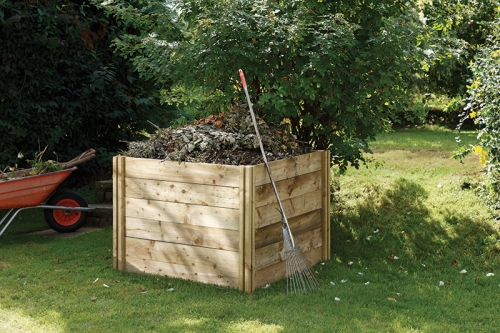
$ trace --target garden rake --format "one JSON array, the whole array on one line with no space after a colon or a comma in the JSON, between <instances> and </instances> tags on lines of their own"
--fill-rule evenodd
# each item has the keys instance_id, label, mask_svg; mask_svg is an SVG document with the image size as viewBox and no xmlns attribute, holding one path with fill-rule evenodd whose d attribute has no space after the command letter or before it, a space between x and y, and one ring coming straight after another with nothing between
<instances>
[{"instance_id":1,"label":"garden rake","mask_svg":"<svg viewBox=\"0 0 500 333\"><path fill-rule=\"evenodd\" d=\"M305 256L300 247L296 242L291 232L289 224L272 175L265 152L253 109L249 95L245 78L243 71L240 68L239 73L240 77L250 111L252 120L264 162L279 206L279 211L282 217L282 226L284 245L284 257L286 264L287 294L299 294L314 290L318 286L318 282L308 260Z\"/></svg>"}]
</instances>

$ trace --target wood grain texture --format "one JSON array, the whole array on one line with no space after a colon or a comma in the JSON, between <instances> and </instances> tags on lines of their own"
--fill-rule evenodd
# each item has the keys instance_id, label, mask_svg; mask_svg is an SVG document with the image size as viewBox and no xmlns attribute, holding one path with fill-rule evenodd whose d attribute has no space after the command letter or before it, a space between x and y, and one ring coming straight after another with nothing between
<instances>
[{"instance_id":1,"label":"wood grain texture","mask_svg":"<svg viewBox=\"0 0 500 333\"><path fill-rule=\"evenodd\" d=\"M195 272L188 267L183 265L174 264L165 262L146 259L132 258L127 258L125 271L129 272L159 275L190 280L204 283L236 288L238 287L238 278L229 276L220 275L216 275L213 271L201 269Z\"/></svg>"},{"instance_id":2,"label":"wood grain texture","mask_svg":"<svg viewBox=\"0 0 500 333\"><path fill-rule=\"evenodd\" d=\"M203 226L226 229L239 230L239 210L217 207L166 202L132 198L126 198L126 217L131 217L162 221L174 223L181 223L191 225Z\"/></svg>"},{"instance_id":3,"label":"wood grain texture","mask_svg":"<svg viewBox=\"0 0 500 333\"><path fill-rule=\"evenodd\" d=\"M296 197L320 190L322 185L322 172L319 171L290 178L276 182L276 187L279 193L281 201ZM278 202L272 186L271 184L256 186L256 193L255 206L258 207L274 204Z\"/></svg>"},{"instance_id":4,"label":"wood grain texture","mask_svg":"<svg viewBox=\"0 0 500 333\"><path fill-rule=\"evenodd\" d=\"M301 155L291 158L269 162L269 166L275 182L313 172L320 171L322 167L321 151ZM270 179L265 164L260 164L255 166L255 185L258 186L270 183Z\"/></svg>"},{"instance_id":5,"label":"wood grain texture","mask_svg":"<svg viewBox=\"0 0 500 333\"><path fill-rule=\"evenodd\" d=\"M189 183L198 184L215 185L235 187L239 187L239 166L184 162L180 163L171 161L161 161L152 159L132 158L127 158L126 178L138 178L156 180L160 180Z\"/></svg>"},{"instance_id":6,"label":"wood grain texture","mask_svg":"<svg viewBox=\"0 0 500 333\"><path fill-rule=\"evenodd\" d=\"M126 178L126 197L145 199L160 201L198 205L229 208L238 209L240 204L239 199L239 187L233 187L196 184L166 181L154 180L135 178Z\"/></svg>"},{"instance_id":7,"label":"wood grain texture","mask_svg":"<svg viewBox=\"0 0 500 333\"><path fill-rule=\"evenodd\" d=\"M245 190L245 194L244 217L245 221L244 234L244 270L245 268L244 276L245 280L244 285L244 291L251 294L255 289L254 283L255 281L255 272L254 268L255 262L255 230L254 232L255 224L255 176L253 167L246 167L245 184L244 182Z\"/></svg>"},{"instance_id":8,"label":"wood grain texture","mask_svg":"<svg viewBox=\"0 0 500 333\"><path fill-rule=\"evenodd\" d=\"M125 212L126 206L125 199L126 201L125 190L125 167L126 159L120 155L113 158L113 231L114 229L113 238L113 266L119 270L123 270L125 266L125 251L126 247L125 240Z\"/></svg>"},{"instance_id":9,"label":"wood grain texture","mask_svg":"<svg viewBox=\"0 0 500 333\"><path fill-rule=\"evenodd\" d=\"M291 231L293 236L296 237L311 230L322 227L321 214L321 210L316 210L297 217L288 219ZM262 228L257 229L255 233L255 249L258 249L267 246L271 244L280 242L283 240L281 219L280 221Z\"/></svg>"},{"instance_id":10,"label":"wood grain texture","mask_svg":"<svg viewBox=\"0 0 500 333\"><path fill-rule=\"evenodd\" d=\"M128 217L126 223L126 237L129 237L189 245L232 251L239 251L239 230L224 229L168 222L162 221Z\"/></svg>"},{"instance_id":11,"label":"wood grain texture","mask_svg":"<svg viewBox=\"0 0 500 333\"><path fill-rule=\"evenodd\" d=\"M282 200L282 203L285 214L288 219L316 210L322 209L322 190L318 190L314 192L303 194L303 195L286 200ZM271 204L265 206L257 207L255 214L255 228L261 228L281 220L281 215L276 205Z\"/></svg>"},{"instance_id":12,"label":"wood grain texture","mask_svg":"<svg viewBox=\"0 0 500 333\"><path fill-rule=\"evenodd\" d=\"M219 277L218 276L230 277L237 282L238 276L238 263L239 259L238 252L212 249L195 246L168 243L164 242L131 238L127 238L127 244L126 259L129 263L132 258L153 261L173 265L179 269L183 266L184 277L189 279L207 283L213 283L210 281L204 281L203 276Z\"/></svg>"},{"instance_id":13,"label":"wood grain texture","mask_svg":"<svg viewBox=\"0 0 500 333\"><path fill-rule=\"evenodd\" d=\"M255 253L255 269L258 270L271 265L279 262L285 260L284 247L283 241L279 241L281 242L271 244L262 248L256 249ZM305 252L321 247L323 243L322 234L322 228L319 228L306 232L294 237L296 243L304 253Z\"/></svg>"}]
</instances>

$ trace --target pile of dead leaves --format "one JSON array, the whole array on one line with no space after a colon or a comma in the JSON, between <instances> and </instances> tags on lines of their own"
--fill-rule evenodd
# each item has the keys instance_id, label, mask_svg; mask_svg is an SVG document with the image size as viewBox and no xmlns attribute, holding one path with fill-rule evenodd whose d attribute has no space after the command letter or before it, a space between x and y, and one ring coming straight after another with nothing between
<instances>
[{"instance_id":1,"label":"pile of dead leaves","mask_svg":"<svg viewBox=\"0 0 500 333\"><path fill-rule=\"evenodd\" d=\"M250 112L242 106L236 106L231 108L226 112L215 115L211 115L192 124L172 129L165 129L157 128L157 133L151 136L149 140L143 141L128 142L128 150L122 153L126 156L185 162L208 163L230 165L253 165L263 163L262 155ZM288 158L310 152L311 148L297 142L290 133L290 123L285 119L279 126L270 126L261 118L257 117L257 122L267 159L270 161Z\"/></svg>"}]
</instances>

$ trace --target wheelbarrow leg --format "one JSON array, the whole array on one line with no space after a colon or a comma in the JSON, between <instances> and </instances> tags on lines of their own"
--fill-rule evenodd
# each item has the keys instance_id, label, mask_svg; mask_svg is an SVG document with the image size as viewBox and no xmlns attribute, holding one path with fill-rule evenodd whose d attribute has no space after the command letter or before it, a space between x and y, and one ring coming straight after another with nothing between
<instances>
[{"instance_id":1,"label":"wheelbarrow leg","mask_svg":"<svg viewBox=\"0 0 500 333\"><path fill-rule=\"evenodd\" d=\"M0 226L3 224L6 219L9 218L6 224L2 229L0 232L0 238L4 232L14 219L21 210L32 208L37 208L35 207L24 207L22 208L18 208L11 216L13 209L10 209L0 222ZM10 218L9 217L9 215L11 215Z\"/></svg>"},{"instance_id":2,"label":"wheelbarrow leg","mask_svg":"<svg viewBox=\"0 0 500 333\"><path fill-rule=\"evenodd\" d=\"M0 222L0 226L2 225L7 218L11 213L13 209L13 208L9 210L4 216Z\"/></svg>"}]
</instances>

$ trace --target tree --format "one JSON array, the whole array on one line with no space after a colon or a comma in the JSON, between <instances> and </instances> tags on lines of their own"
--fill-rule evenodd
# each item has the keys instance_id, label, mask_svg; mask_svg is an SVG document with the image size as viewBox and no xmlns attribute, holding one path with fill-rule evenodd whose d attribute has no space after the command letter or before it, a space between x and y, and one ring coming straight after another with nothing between
<instances>
[{"instance_id":1,"label":"tree","mask_svg":"<svg viewBox=\"0 0 500 333\"><path fill-rule=\"evenodd\" d=\"M486 41L491 32L490 22L494 20L496 15L496 10L500 5L500 0L473 0L459 1L433 0L424 2L422 10L422 19L425 23L427 28L426 34L422 41L422 47L426 48L427 58L423 65L427 71L424 79L426 92L442 94L452 97L464 96L467 89L467 84L472 75L469 65L474 58L477 52Z\"/></svg>"},{"instance_id":2,"label":"tree","mask_svg":"<svg viewBox=\"0 0 500 333\"><path fill-rule=\"evenodd\" d=\"M193 0L181 2L171 2L166 20L156 27L175 26L179 32L178 36L164 35L155 29L140 43L130 44L123 38L115 44L141 54L134 60L142 75L165 81L168 76L178 89L163 92L167 99L176 96L173 92L202 90L206 100L205 111L209 113L224 111L236 99L245 100L238 76L238 69L244 69L257 113L271 122L280 122L285 118L289 119L295 136L319 149L329 149L333 152L334 162L344 168L351 164L357 167L363 158L361 153L369 151L368 141L375 138L376 133L387 129L406 100L405 96L413 75L418 68L419 51L416 47L419 25L410 1L346 1L326 2L314 0L267 1L233 0Z\"/></svg>"},{"instance_id":3,"label":"tree","mask_svg":"<svg viewBox=\"0 0 500 333\"><path fill-rule=\"evenodd\" d=\"M500 209L500 102L499 94L500 80L500 17L496 21L490 22L491 34L486 42L480 49L471 65L472 79L468 88L464 119L472 118L480 127L477 143L463 149L457 153L457 158L462 158L473 151L478 154L481 162L488 168L484 183L479 192L488 204L495 209ZM497 15L500 14L500 7L497 7Z\"/></svg>"},{"instance_id":4,"label":"tree","mask_svg":"<svg viewBox=\"0 0 500 333\"><path fill-rule=\"evenodd\" d=\"M0 9L0 90L2 94L0 101L0 140L2 147L0 154L0 165L11 165L20 151L28 158L32 158L37 150L48 146L48 152L56 151L60 160L66 160L89 148L96 148L102 157L100 167L110 169L110 159L106 153L115 151L124 145L119 140L131 140L145 125L145 120L158 118L163 113L157 106L158 98L153 95L153 82L139 79L130 62L110 47L111 41L124 32L136 33L136 28L107 15L86 0L65 0L51 1L14 0L2 2ZM57 158L52 154L46 158Z\"/></svg>"}]
</instances>

